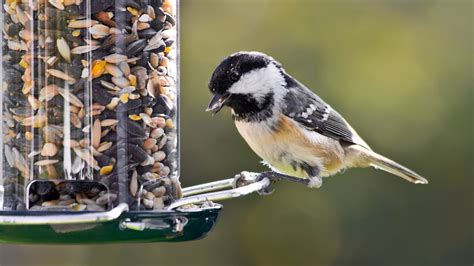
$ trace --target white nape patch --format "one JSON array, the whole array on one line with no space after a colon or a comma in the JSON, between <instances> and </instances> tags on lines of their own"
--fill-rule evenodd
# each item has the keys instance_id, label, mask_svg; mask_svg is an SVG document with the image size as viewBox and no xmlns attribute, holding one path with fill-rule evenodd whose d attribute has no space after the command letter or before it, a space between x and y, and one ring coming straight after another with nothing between
<instances>
[{"instance_id":1,"label":"white nape patch","mask_svg":"<svg viewBox=\"0 0 474 266\"><path fill-rule=\"evenodd\" d=\"M240 79L230 87L228 91L233 94L251 94L258 101L262 100L267 94L273 92L275 101L278 103L282 101L284 97L286 92L284 87L285 81L283 76L280 71L274 63L270 63L269 65L264 68L257 69L243 75L242 75Z\"/></svg>"}]
</instances>

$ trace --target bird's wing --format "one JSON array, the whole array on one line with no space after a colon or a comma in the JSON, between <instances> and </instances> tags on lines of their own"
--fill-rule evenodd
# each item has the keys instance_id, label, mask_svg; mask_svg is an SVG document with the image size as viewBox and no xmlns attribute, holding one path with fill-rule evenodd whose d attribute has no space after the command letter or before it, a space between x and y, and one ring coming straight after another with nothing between
<instances>
[{"instance_id":1,"label":"bird's wing","mask_svg":"<svg viewBox=\"0 0 474 266\"><path fill-rule=\"evenodd\" d=\"M360 145L370 150L370 148L358 135L339 113L333 109L320 98L303 85L299 83L294 83L289 89L285 97L284 101L286 105L283 109L283 113L297 122L309 130L317 132L327 137L346 142Z\"/></svg>"}]
</instances>

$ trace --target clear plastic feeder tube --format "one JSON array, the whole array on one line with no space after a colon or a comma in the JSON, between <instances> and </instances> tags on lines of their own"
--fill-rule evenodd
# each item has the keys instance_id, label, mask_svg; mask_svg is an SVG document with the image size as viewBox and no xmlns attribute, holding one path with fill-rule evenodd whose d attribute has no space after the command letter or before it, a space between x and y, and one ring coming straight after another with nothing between
<instances>
[{"instance_id":1,"label":"clear plastic feeder tube","mask_svg":"<svg viewBox=\"0 0 474 266\"><path fill-rule=\"evenodd\" d=\"M109 210L120 203L126 203L134 210L160 210L180 197L178 137L178 35L177 0L2 0L1 15L2 27L0 116L2 120L1 134L2 138L0 168L0 210L94 211Z\"/></svg>"}]
</instances>

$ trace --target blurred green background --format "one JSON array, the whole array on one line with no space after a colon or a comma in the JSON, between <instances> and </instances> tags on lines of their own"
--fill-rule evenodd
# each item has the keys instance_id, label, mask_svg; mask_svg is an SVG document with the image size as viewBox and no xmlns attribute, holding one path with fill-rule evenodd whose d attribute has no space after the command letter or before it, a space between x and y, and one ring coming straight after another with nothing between
<instances>
[{"instance_id":1,"label":"blurred green background","mask_svg":"<svg viewBox=\"0 0 474 266\"><path fill-rule=\"evenodd\" d=\"M322 189L313 190L294 184L280 183L273 195L266 197L253 196L226 202L217 227L207 239L188 243L164 244L68 246L0 245L0 265L333 265L473 265L472 231L473 121L472 96L473 78L473 2L457 0L386 1L182 0L181 7L181 132L182 182L186 186L229 177L243 170L260 171L265 169L234 128L228 110L214 117L204 112L210 96L207 85L210 74L223 57L238 50L255 50L268 53L281 62L288 72L319 94L349 121L375 150L406 165L427 177L431 183L426 186L416 186L385 173L371 169L352 170L325 180Z\"/></svg>"}]
</instances>

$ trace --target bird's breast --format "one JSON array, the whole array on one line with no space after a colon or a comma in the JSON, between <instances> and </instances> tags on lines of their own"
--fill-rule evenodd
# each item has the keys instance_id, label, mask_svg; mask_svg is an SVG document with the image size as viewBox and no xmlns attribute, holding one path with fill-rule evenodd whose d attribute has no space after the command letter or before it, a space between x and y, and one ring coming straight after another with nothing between
<instances>
[{"instance_id":1,"label":"bird's breast","mask_svg":"<svg viewBox=\"0 0 474 266\"><path fill-rule=\"evenodd\" d=\"M253 122L235 121L238 131L255 153L277 170L286 174L305 178L308 175L297 165L304 163L317 168L321 171L321 176L326 176L331 175L341 170L344 166L343 162L344 152L339 142L315 132L306 130L293 120L285 116L260 122Z\"/></svg>"}]
</instances>

